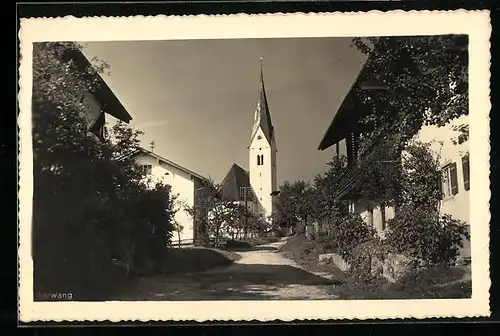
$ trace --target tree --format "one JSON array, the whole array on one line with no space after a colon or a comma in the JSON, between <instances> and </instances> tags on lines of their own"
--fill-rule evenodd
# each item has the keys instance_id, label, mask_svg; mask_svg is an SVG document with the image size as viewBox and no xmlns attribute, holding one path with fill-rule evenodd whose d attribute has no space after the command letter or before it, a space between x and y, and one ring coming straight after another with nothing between
<instances>
[{"instance_id":1,"label":"tree","mask_svg":"<svg viewBox=\"0 0 500 336\"><path fill-rule=\"evenodd\" d=\"M467 49L468 39L466 35L441 35L439 36L405 37L353 38L353 44L362 52L368 56L364 69L367 76L364 80L381 84L385 88L366 90L358 89L356 93L364 105L368 107L366 116L361 120L362 125L371 126L368 137L374 139L381 136L398 134L401 146L405 144L425 125L441 126L458 117L468 114L468 58ZM467 128L462 129L467 134Z\"/></svg>"},{"instance_id":2,"label":"tree","mask_svg":"<svg viewBox=\"0 0 500 336\"><path fill-rule=\"evenodd\" d=\"M198 233L201 238L201 244L205 245L209 242L206 240L210 237L215 238L215 244L218 245L220 240L221 234L230 226L235 214L236 205L232 202L223 199L220 194L220 186L210 179L203 181L201 186L198 189L198 200L194 206L185 206L185 211L194 219L196 227L198 227Z\"/></svg>"},{"instance_id":3,"label":"tree","mask_svg":"<svg viewBox=\"0 0 500 336\"><path fill-rule=\"evenodd\" d=\"M381 150L375 157L375 162L362 162L364 181L359 189L365 197L382 204L395 205L397 210L403 201L399 193L402 168L400 165L401 155L413 138L424 125L442 126L459 117L468 114L468 82L467 35L442 35L440 36L405 37L354 38L353 42L356 48L367 55L364 69L359 79L360 85L355 87L354 92L357 100L362 104L364 113L358 123L360 131L358 144L360 157L378 147L385 146L385 153ZM456 141L460 143L468 139L468 125L459 125L456 130L461 132ZM395 164L388 164L391 160Z\"/></svg>"},{"instance_id":4,"label":"tree","mask_svg":"<svg viewBox=\"0 0 500 336\"><path fill-rule=\"evenodd\" d=\"M407 146L404 153L402 161L402 166L405 173L402 177L402 194L403 204L412 204L419 208L425 209L432 213L438 213L439 209L439 204L442 197L439 172L439 158L433 156L429 145L416 141Z\"/></svg>"},{"instance_id":5,"label":"tree","mask_svg":"<svg viewBox=\"0 0 500 336\"><path fill-rule=\"evenodd\" d=\"M176 230L178 237L178 246L181 247L181 235L184 229L183 225L177 220L174 219L173 225L174 229L175 232Z\"/></svg>"},{"instance_id":6,"label":"tree","mask_svg":"<svg viewBox=\"0 0 500 336\"><path fill-rule=\"evenodd\" d=\"M296 231L303 232L297 225L302 223L305 228L309 223L309 219L313 216L315 209L315 202L316 200L314 190L310 183L303 181L297 181L292 184L286 181L280 188L280 193L277 198L276 209L272 216L275 223L280 227L289 227Z\"/></svg>"},{"instance_id":7,"label":"tree","mask_svg":"<svg viewBox=\"0 0 500 336\"><path fill-rule=\"evenodd\" d=\"M132 284L126 276L133 274L139 260L149 261L153 258L161 262L161 255L168 245L171 235L171 206L170 187L158 184L149 189L142 181L142 175L135 162L128 154L138 146L140 133L120 123L111 128L111 138L101 142L88 131L89 106L82 102L83 93L97 89L98 77L104 66L82 68L76 65L67 53L80 47L72 43L35 43L33 55L33 91L32 100L34 167L33 250L35 281L35 292L67 291L72 292L75 299L111 297L123 285ZM125 265L123 269L115 265Z\"/></svg>"},{"instance_id":8,"label":"tree","mask_svg":"<svg viewBox=\"0 0 500 336\"><path fill-rule=\"evenodd\" d=\"M347 158L344 156L335 156L327 164L329 168L325 173L317 175L314 180L314 189L315 205L313 209L313 217L321 223L328 218L334 213L340 216L347 213L348 209L345 201L338 198L337 193L341 179L342 179L347 171Z\"/></svg>"}]
</instances>

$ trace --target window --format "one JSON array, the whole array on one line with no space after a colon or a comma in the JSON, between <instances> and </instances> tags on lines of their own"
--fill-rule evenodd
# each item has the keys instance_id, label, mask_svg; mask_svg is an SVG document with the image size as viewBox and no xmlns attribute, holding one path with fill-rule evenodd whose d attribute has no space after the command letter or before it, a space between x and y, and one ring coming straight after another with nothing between
<instances>
[{"instance_id":1,"label":"window","mask_svg":"<svg viewBox=\"0 0 500 336\"><path fill-rule=\"evenodd\" d=\"M452 196L458 194L458 184L456 163L454 162L444 167L441 171L441 182L442 194L444 198Z\"/></svg>"},{"instance_id":2,"label":"window","mask_svg":"<svg viewBox=\"0 0 500 336\"><path fill-rule=\"evenodd\" d=\"M143 174L146 175L151 175L152 171L152 165L142 165L141 168Z\"/></svg>"},{"instance_id":3,"label":"window","mask_svg":"<svg viewBox=\"0 0 500 336\"><path fill-rule=\"evenodd\" d=\"M262 155L257 155L257 165L263 165L264 160L264 156Z\"/></svg>"},{"instance_id":4,"label":"window","mask_svg":"<svg viewBox=\"0 0 500 336\"><path fill-rule=\"evenodd\" d=\"M462 157L462 167L464 182L464 190L469 190L470 188L470 181L469 154L467 153L466 155Z\"/></svg>"},{"instance_id":5,"label":"window","mask_svg":"<svg viewBox=\"0 0 500 336\"><path fill-rule=\"evenodd\" d=\"M348 209L349 213L355 213L355 205L354 201L349 201Z\"/></svg>"}]
</instances>

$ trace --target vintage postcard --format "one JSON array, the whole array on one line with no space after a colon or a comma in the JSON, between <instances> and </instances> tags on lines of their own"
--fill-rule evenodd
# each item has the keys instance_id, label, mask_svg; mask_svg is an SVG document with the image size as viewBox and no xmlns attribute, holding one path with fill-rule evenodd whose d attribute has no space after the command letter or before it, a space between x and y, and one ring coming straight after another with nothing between
<instances>
[{"instance_id":1,"label":"vintage postcard","mask_svg":"<svg viewBox=\"0 0 500 336\"><path fill-rule=\"evenodd\" d=\"M489 317L489 199L490 23L488 11L411 11L304 14L165 16L148 17L22 18L20 29L19 130L20 138L19 241L19 312L21 321L267 321L460 317Z\"/></svg>"}]
</instances>

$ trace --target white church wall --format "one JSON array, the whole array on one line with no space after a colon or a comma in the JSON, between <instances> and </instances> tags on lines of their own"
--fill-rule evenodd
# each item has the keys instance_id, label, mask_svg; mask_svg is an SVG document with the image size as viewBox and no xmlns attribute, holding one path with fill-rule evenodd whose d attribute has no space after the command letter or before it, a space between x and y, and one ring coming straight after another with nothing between
<instances>
[{"instance_id":1,"label":"white church wall","mask_svg":"<svg viewBox=\"0 0 500 336\"><path fill-rule=\"evenodd\" d=\"M273 212L273 198L270 194L276 190L276 164L272 148L261 129L259 128L254 137L250 146L249 151L250 182L254 190L256 197L262 208L264 217L266 218ZM259 165L258 162L258 155L263 155L263 164Z\"/></svg>"},{"instance_id":2,"label":"white church wall","mask_svg":"<svg viewBox=\"0 0 500 336\"><path fill-rule=\"evenodd\" d=\"M178 194L179 207L182 203L188 206L194 206L194 182L191 178L191 175L165 162L146 154L140 154L136 157L136 161L141 165L151 165L151 175L155 180L164 182L172 187L172 194ZM184 227L180 237L182 242L194 239L194 226L192 217L185 211L182 209L175 214L175 219ZM177 232L175 232L172 241L173 243L177 242L178 238Z\"/></svg>"}]
</instances>

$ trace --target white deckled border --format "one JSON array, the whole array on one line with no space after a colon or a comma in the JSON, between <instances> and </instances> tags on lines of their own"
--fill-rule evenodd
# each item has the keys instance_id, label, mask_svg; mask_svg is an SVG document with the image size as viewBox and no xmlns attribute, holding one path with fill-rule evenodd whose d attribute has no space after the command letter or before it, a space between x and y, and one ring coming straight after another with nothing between
<instances>
[{"instance_id":1,"label":"white deckled border","mask_svg":"<svg viewBox=\"0 0 500 336\"><path fill-rule=\"evenodd\" d=\"M37 321L150 321L157 320L186 321L246 321L354 319L428 318L443 317L478 317L489 316L489 224L490 220L489 203L490 196L489 181L490 42L491 29L488 11L414 11L406 12L398 10L389 12L372 11L351 13L232 15L196 16L114 17L21 19L20 39L21 43L20 86L19 100L20 112L18 120L20 129L19 250L19 270L20 274L19 295L20 320L24 322ZM255 38L337 37L407 35L435 35L452 33L469 34L469 67L470 109L471 183L474 187L470 189L471 241L473 291L471 299L444 300L368 300L330 301L242 301L154 302L33 302L33 267L30 247L33 182L33 156L31 142L32 43L42 41L106 41Z\"/></svg>"}]
</instances>

